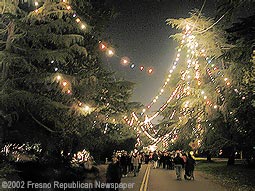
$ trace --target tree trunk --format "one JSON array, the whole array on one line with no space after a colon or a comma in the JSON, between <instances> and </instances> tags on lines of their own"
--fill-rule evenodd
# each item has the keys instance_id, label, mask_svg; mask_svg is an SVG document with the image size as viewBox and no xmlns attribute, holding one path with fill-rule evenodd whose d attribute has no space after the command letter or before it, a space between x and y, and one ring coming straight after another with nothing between
<instances>
[{"instance_id":1,"label":"tree trunk","mask_svg":"<svg viewBox=\"0 0 255 191\"><path fill-rule=\"evenodd\" d=\"M12 50L11 49L11 45L13 40L15 25L13 21L10 21L10 22L7 27L8 33L7 39L6 42L6 48L4 48L8 51Z\"/></svg>"}]
</instances>

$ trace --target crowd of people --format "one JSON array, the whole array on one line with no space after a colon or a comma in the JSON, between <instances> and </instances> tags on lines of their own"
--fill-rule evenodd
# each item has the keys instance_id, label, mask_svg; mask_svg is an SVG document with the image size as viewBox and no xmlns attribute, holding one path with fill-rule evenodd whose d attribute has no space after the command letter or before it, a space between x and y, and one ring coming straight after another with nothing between
<instances>
[{"instance_id":1,"label":"crowd of people","mask_svg":"<svg viewBox=\"0 0 255 191\"><path fill-rule=\"evenodd\" d=\"M107 171L106 178L107 176L107 182L116 183L120 183L121 179L128 176L128 174L132 174L135 178L138 174L142 164L151 164L153 169L160 168L171 170L175 169L176 173L177 180L182 180L182 172L184 168L184 179L189 180L194 180L194 173L193 175L195 165L195 161L192 155L184 152L176 151L171 152L165 151L164 152L158 151L151 152L147 153L139 152L135 150L129 153L127 151L115 152L112 157L112 161L109 165Z\"/></svg>"}]
</instances>

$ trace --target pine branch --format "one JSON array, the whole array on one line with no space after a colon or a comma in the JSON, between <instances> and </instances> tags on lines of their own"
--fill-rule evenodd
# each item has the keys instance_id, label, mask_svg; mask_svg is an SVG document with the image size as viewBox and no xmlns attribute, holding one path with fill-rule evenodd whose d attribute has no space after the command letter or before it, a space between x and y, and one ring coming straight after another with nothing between
<instances>
[{"instance_id":1,"label":"pine branch","mask_svg":"<svg viewBox=\"0 0 255 191\"><path fill-rule=\"evenodd\" d=\"M57 132L53 130L48 127L35 118L28 110L27 111L34 121L42 127L48 131L52 133L56 133Z\"/></svg>"}]
</instances>

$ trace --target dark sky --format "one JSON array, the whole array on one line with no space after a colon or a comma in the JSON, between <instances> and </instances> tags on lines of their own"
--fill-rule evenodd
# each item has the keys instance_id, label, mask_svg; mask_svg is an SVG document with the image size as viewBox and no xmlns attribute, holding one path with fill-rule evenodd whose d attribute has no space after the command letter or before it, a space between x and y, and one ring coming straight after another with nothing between
<instances>
[{"instance_id":1,"label":"dark sky","mask_svg":"<svg viewBox=\"0 0 255 191\"><path fill-rule=\"evenodd\" d=\"M148 104L159 91L170 68L175 55L176 42L169 38L170 35L177 32L165 23L167 18L173 18L188 17L190 11L194 10L195 8L200 9L204 1L205 0L109 0L119 13L116 18L111 21L110 25L105 33L111 40L111 42L114 46L116 53L119 57L126 56L139 67L141 65L154 68L154 73L151 75L146 74L146 72L141 72L138 68L134 69L122 66L119 62L120 58L114 57L107 59L109 63L106 63L111 70L116 71L116 76L132 81L136 83L133 96L131 101L138 101L144 104ZM203 12L207 16L213 16L215 9L214 0L207 0ZM162 103L164 100L164 96L162 96Z\"/></svg>"}]
</instances>

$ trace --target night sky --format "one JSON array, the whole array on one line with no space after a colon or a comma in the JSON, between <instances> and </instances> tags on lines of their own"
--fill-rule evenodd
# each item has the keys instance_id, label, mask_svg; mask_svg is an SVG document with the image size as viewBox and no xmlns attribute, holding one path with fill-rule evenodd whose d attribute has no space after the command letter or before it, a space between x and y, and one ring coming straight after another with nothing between
<instances>
[{"instance_id":1,"label":"night sky","mask_svg":"<svg viewBox=\"0 0 255 191\"><path fill-rule=\"evenodd\" d=\"M116 77L120 77L136 83L132 100L140 102L146 105L150 102L159 90L162 85L174 58L175 54L175 49L178 44L168 37L177 32L165 23L166 19L171 18L189 17L189 12L196 8L200 10L204 1L200 0L109 0L110 3L117 9L118 13L117 17L111 21L109 26L105 32L105 36L111 38L111 45L113 45L115 49L117 57L107 58L106 63L107 67L112 71L116 71ZM131 69L129 66L124 67L119 62L121 57L128 56L134 64L138 67L142 65L146 67L153 67L155 72L151 75L148 75L145 71L141 72L138 68ZM214 0L207 0L202 13L206 16L214 16L215 8ZM162 103L166 100L167 92L162 97L158 104ZM157 106L155 103L155 110Z\"/></svg>"}]
</instances>

